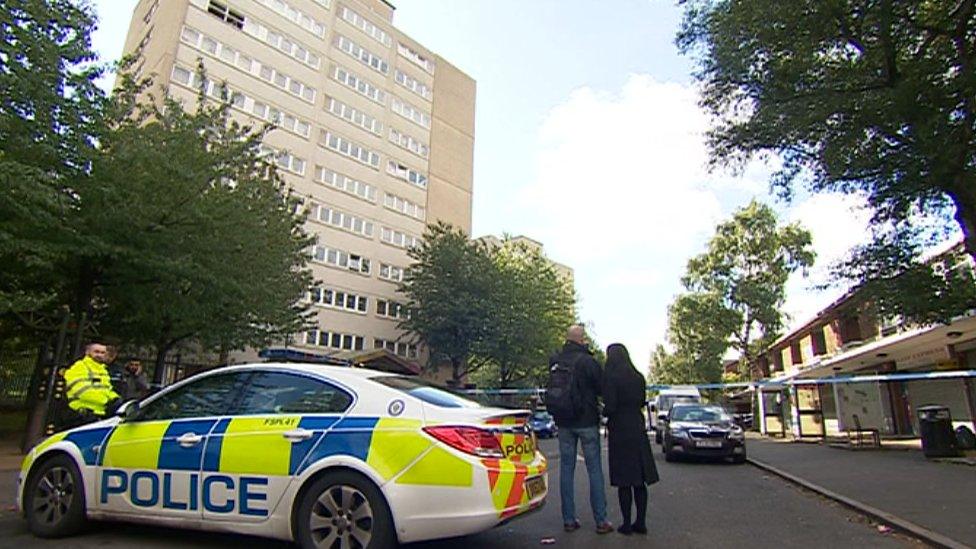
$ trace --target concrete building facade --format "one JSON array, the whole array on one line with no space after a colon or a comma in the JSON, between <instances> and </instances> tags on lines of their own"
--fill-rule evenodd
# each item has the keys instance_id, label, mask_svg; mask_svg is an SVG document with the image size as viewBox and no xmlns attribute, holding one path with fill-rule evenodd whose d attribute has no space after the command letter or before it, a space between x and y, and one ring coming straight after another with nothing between
<instances>
[{"instance_id":1,"label":"concrete building facade","mask_svg":"<svg viewBox=\"0 0 976 549\"><path fill-rule=\"evenodd\" d=\"M394 6L382 0L141 0L134 11L124 52L137 56L132 70L142 76L154 75L154 83L191 108L201 86L213 97L228 94L234 116L243 122L277 124L264 143L287 183L309 208L308 232L318 237L309 261L318 286L307 294L315 312L316 329L295 336L285 345L300 352L328 354L388 350L408 360L422 362L424 351L395 327L402 312L395 290L409 264L407 249L420 241L427 225L441 220L470 232L473 183L474 114L476 86L473 79L393 26ZM206 70L206 83L195 70L200 59Z\"/></svg>"}]
</instances>

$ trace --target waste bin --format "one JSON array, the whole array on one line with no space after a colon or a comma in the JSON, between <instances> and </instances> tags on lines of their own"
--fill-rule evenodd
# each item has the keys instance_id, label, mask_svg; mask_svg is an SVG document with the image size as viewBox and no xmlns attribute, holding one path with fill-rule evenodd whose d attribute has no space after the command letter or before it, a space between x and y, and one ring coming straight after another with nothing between
<instances>
[{"instance_id":1,"label":"waste bin","mask_svg":"<svg viewBox=\"0 0 976 549\"><path fill-rule=\"evenodd\" d=\"M954 457L959 455L956 447L950 412L948 407L937 405L919 407L917 411L923 450L926 457Z\"/></svg>"}]
</instances>

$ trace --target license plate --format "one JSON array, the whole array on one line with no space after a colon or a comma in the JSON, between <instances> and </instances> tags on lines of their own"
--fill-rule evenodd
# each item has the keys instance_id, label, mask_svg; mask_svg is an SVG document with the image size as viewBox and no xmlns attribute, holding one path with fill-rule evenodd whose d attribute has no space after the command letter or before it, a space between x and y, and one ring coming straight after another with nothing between
<instances>
[{"instance_id":1,"label":"license plate","mask_svg":"<svg viewBox=\"0 0 976 549\"><path fill-rule=\"evenodd\" d=\"M696 446L703 448L722 448L722 441L716 440L700 440L696 442Z\"/></svg>"},{"instance_id":2,"label":"license plate","mask_svg":"<svg viewBox=\"0 0 976 549\"><path fill-rule=\"evenodd\" d=\"M539 476L531 478L525 480L525 486L529 499L533 499L545 492L545 482L543 476Z\"/></svg>"}]
</instances>

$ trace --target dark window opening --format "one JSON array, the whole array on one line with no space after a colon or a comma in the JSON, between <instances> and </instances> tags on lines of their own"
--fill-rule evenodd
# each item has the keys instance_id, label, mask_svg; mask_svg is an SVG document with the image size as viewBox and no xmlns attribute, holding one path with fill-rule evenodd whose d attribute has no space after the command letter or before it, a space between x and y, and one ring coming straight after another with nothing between
<instances>
[{"instance_id":1,"label":"dark window opening","mask_svg":"<svg viewBox=\"0 0 976 549\"><path fill-rule=\"evenodd\" d=\"M208 7L208 12L212 15L223 21L240 29L243 29L244 23L244 15L236 11L231 9L226 5L220 2L214 0L210 0Z\"/></svg>"}]
</instances>

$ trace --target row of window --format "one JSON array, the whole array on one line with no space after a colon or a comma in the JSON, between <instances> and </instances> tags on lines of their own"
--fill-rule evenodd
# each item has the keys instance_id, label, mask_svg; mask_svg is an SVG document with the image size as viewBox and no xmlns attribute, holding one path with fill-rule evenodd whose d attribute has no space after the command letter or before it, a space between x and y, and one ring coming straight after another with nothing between
<instances>
[{"instance_id":1,"label":"row of window","mask_svg":"<svg viewBox=\"0 0 976 549\"><path fill-rule=\"evenodd\" d=\"M374 224L364 218L323 205L313 205L312 218L332 226L350 232L371 238L373 235Z\"/></svg>"},{"instance_id":2,"label":"row of window","mask_svg":"<svg viewBox=\"0 0 976 549\"><path fill-rule=\"evenodd\" d=\"M310 47L291 37L275 31L251 19L245 21L243 30L250 35L268 44L289 56L315 69L319 69L321 65L321 60L319 56L312 52Z\"/></svg>"},{"instance_id":3,"label":"row of window","mask_svg":"<svg viewBox=\"0 0 976 549\"><path fill-rule=\"evenodd\" d=\"M374 339L374 348L379 349L384 348L394 353L399 356L416 359L418 355L417 345L401 342L390 341L377 338L378 339Z\"/></svg>"},{"instance_id":4,"label":"row of window","mask_svg":"<svg viewBox=\"0 0 976 549\"><path fill-rule=\"evenodd\" d=\"M366 313L368 309L368 297L329 288L316 287L310 290L308 294L308 299L312 304L335 308L343 309L356 312Z\"/></svg>"},{"instance_id":5,"label":"row of window","mask_svg":"<svg viewBox=\"0 0 976 549\"><path fill-rule=\"evenodd\" d=\"M346 334L321 330L308 330L305 335L305 344L336 349L349 350L364 350L364 337L360 335L350 334Z\"/></svg>"},{"instance_id":6,"label":"row of window","mask_svg":"<svg viewBox=\"0 0 976 549\"><path fill-rule=\"evenodd\" d=\"M400 85L412 92L428 100L428 101L432 99L432 91L427 85L417 80L397 68L395 71L395 81Z\"/></svg>"},{"instance_id":7,"label":"row of window","mask_svg":"<svg viewBox=\"0 0 976 549\"><path fill-rule=\"evenodd\" d=\"M426 175L419 171L411 168L395 160L389 159L387 166L387 172L396 178L403 180L421 188L426 190L428 183L428 179Z\"/></svg>"},{"instance_id":8,"label":"row of window","mask_svg":"<svg viewBox=\"0 0 976 549\"><path fill-rule=\"evenodd\" d=\"M377 199L377 192L375 187L371 185L351 178L347 176L321 166L316 166L315 179L319 182L332 187L340 191L375 203Z\"/></svg>"},{"instance_id":9,"label":"row of window","mask_svg":"<svg viewBox=\"0 0 976 549\"><path fill-rule=\"evenodd\" d=\"M370 268L371 264L369 259L357 254L353 254L346 251L317 244L312 247L311 252L311 256L314 261L368 275L370 274Z\"/></svg>"},{"instance_id":10,"label":"row of window","mask_svg":"<svg viewBox=\"0 0 976 549\"><path fill-rule=\"evenodd\" d=\"M435 65L433 61L406 45L398 42L397 47L399 54L422 68L430 74L433 74L435 69Z\"/></svg>"},{"instance_id":11,"label":"row of window","mask_svg":"<svg viewBox=\"0 0 976 549\"><path fill-rule=\"evenodd\" d=\"M388 47L391 47L391 38L387 33L372 23L360 14L344 5L340 5L339 14L342 19L358 28L375 40Z\"/></svg>"},{"instance_id":12,"label":"row of window","mask_svg":"<svg viewBox=\"0 0 976 549\"><path fill-rule=\"evenodd\" d=\"M325 25L321 22L291 5L283 0L254 0L257 2L264 5L287 19L319 37L323 37L325 33ZM325 8L329 8L329 4L328 0L314 0Z\"/></svg>"},{"instance_id":13,"label":"row of window","mask_svg":"<svg viewBox=\"0 0 976 549\"><path fill-rule=\"evenodd\" d=\"M273 158L275 164L280 168L300 176L305 175L306 162L303 158L297 157L286 151L279 151L266 145L261 145L261 152L265 155Z\"/></svg>"},{"instance_id":14,"label":"row of window","mask_svg":"<svg viewBox=\"0 0 976 549\"><path fill-rule=\"evenodd\" d=\"M320 133L319 145L352 159L377 169L380 161L379 154L367 148L344 137L323 129Z\"/></svg>"},{"instance_id":15,"label":"row of window","mask_svg":"<svg viewBox=\"0 0 976 549\"><path fill-rule=\"evenodd\" d=\"M364 112L342 102L332 97L328 97L326 104L326 110L354 125L378 136L382 135L382 131L383 127L382 123L370 115Z\"/></svg>"},{"instance_id":16,"label":"row of window","mask_svg":"<svg viewBox=\"0 0 976 549\"><path fill-rule=\"evenodd\" d=\"M386 92L352 72L338 65L334 65L332 72L332 78L337 81L343 84L365 97L375 102L385 105L386 99Z\"/></svg>"},{"instance_id":17,"label":"row of window","mask_svg":"<svg viewBox=\"0 0 976 549\"><path fill-rule=\"evenodd\" d=\"M397 302L378 299L377 300L376 314L379 316L394 319L408 319L410 316L406 306Z\"/></svg>"},{"instance_id":18,"label":"row of window","mask_svg":"<svg viewBox=\"0 0 976 549\"><path fill-rule=\"evenodd\" d=\"M391 105L392 111L427 129L431 128L431 118L429 114L415 106L393 95Z\"/></svg>"},{"instance_id":19,"label":"row of window","mask_svg":"<svg viewBox=\"0 0 976 549\"><path fill-rule=\"evenodd\" d=\"M408 234L388 227L383 227L381 230L381 241L392 245L398 247L406 249L420 246L421 242L420 238Z\"/></svg>"},{"instance_id":20,"label":"row of window","mask_svg":"<svg viewBox=\"0 0 976 549\"><path fill-rule=\"evenodd\" d=\"M422 221L425 220L426 214L425 208L402 197L388 193L384 193L384 206L398 212Z\"/></svg>"},{"instance_id":21,"label":"row of window","mask_svg":"<svg viewBox=\"0 0 976 549\"><path fill-rule=\"evenodd\" d=\"M428 145L416 138L391 127L389 134L390 141L399 146L425 159L429 158L429 149Z\"/></svg>"},{"instance_id":22,"label":"row of window","mask_svg":"<svg viewBox=\"0 0 976 549\"><path fill-rule=\"evenodd\" d=\"M185 26L181 33L181 40L192 47L210 55L236 67L310 103L314 103L316 90L308 85L273 68L225 44L190 27Z\"/></svg>"},{"instance_id":23,"label":"row of window","mask_svg":"<svg viewBox=\"0 0 976 549\"><path fill-rule=\"evenodd\" d=\"M379 270L379 278L385 280L393 282L402 282L405 275L405 268L400 267L384 263L381 263Z\"/></svg>"},{"instance_id":24,"label":"row of window","mask_svg":"<svg viewBox=\"0 0 976 549\"><path fill-rule=\"evenodd\" d=\"M346 53L372 69L386 76L389 71L389 64L387 61L342 35L338 35L335 44L341 51Z\"/></svg>"}]
</instances>

